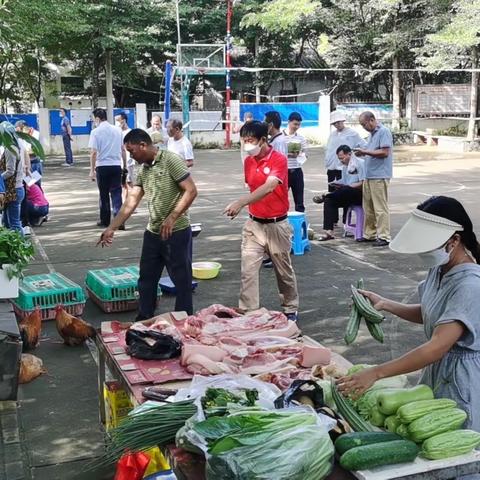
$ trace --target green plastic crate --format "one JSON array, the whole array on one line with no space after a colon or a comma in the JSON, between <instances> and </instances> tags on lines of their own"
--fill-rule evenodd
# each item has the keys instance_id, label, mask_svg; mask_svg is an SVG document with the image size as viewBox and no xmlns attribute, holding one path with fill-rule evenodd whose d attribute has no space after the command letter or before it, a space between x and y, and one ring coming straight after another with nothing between
<instances>
[{"instance_id":1,"label":"green plastic crate","mask_svg":"<svg viewBox=\"0 0 480 480\"><path fill-rule=\"evenodd\" d=\"M129 266L127 267L121 267L98 270L88 270L85 282L89 290L94 293L97 298L105 302L110 302L130 300L138 300L138 291L137 284L139 276L139 266ZM161 290L159 285L157 294L161 295Z\"/></svg>"},{"instance_id":2,"label":"green plastic crate","mask_svg":"<svg viewBox=\"0 0 480 480\"><path fill-rule=\"evenodd\" d=\"M80 286L59 273L46 274L27 276L20 281L19 290L19 297L12 301L17 307L26 312L33 310L38 306L43 310L53 309L60 304L66 307L85 303L86 299L83 290Z\"/></svg>"}]
</instances>

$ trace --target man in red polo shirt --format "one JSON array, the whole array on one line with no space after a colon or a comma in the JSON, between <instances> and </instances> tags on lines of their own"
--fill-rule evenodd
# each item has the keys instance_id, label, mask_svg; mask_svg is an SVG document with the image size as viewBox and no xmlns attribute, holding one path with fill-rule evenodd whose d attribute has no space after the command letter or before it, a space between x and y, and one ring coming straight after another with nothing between
<instances>
[{"instance_id":1,"label":"man in red polo shirt","mask_svg":"<svg viewBox=\"0 0 480 480\"><path fill-rule=\"evenodd\" d=\"M287 218L289 205L288 194L288 172L286 156L274 150L267 142L268 128L266 123L254 121L243 126L241 134L244 144L244 150L247 155L244 165L245 181L249 185L250 193L231 203L225 208L224 213L234 219L245 206L249 207L249 218L243 228L241 252L241 285L239 307L241 311L251 311L260 308L259 289L259 271L265 253L269 255L273 263L283 310L289 319L297 321L298 299L296 279L290 257L292 230Z\"/></svg>"}]
</instances>

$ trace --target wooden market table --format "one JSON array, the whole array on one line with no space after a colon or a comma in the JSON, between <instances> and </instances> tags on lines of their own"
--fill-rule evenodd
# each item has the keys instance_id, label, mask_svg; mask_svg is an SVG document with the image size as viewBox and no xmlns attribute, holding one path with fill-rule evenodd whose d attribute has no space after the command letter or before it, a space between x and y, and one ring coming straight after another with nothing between
<instances>
[{"instance_id":1,"label":"wooden market table","mask_svg":"<svg viewBox=\"0 0 480 480\"><path fill-rule=\"evenodd\" d=\"M480 472L480 450L471 454L444 460L428 461L417 458L414 463L382 467L373 470L350 473L343 470L337 464L327 480L344 480L357 478L361 480L386 480L391 479L414 480L444 480L456 478L460 476ZM95 340L98 351L98 388L100 421L105 425L105 402L103 392L104 385L106 378L106 367L127 393L133 405L137 406L145 401L142 395L143 390L152 384L132 385L128 380L126 373L120 366L114 355L110 351L101 335L97 335ZM203 467L204 462L202 457L191 454L173 446L164 450L172 465L179 480L204 480ZM338 353L332 352L332 361L339 367L346 370L353 365ZM188 379L181 381L172 381L161 384L167 389L178 389L186 387L191 383ZM303 341L307 344L321 346L318 342L308 336L303 336Z\"/></svg>"}]
</instances>

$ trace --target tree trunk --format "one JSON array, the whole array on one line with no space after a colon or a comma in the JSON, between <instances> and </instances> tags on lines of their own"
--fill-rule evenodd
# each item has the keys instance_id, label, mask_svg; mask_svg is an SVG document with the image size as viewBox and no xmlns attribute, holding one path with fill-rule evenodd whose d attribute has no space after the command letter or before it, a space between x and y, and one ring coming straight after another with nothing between
<instances>
[{"instance_id":1,"label":"tree trunk","mask_svg":"<svg viewBox=\"0 0 480 480\"><path fill-rule=\"evenodd\" d=\"M392 93L393 107L392 126L392 130L396 131L400 130L401 105L400 104L400 72L398 71L399 67L399 57L395 54L392 61L392 66L393 70L392 75Z\"/></svg>"},{"instance_id":2,"label":"tree trunk","mask_svg":"<svg viewBox=\"0 0 480 480\"><path fill-rule=\"evenodd\" d=\"M106 85L106 94L107 112L107 116L110 123L114 124L113 107L113 84L112 65L111 52L109 49L106 53L105 63Z\"/></svg>"},{"instance_id":3,"label":"tree trunk","mask_svg":"<svg viewBox=\"0 0 480 480\"><path fill-rule=\"evenodd\" d=\"M99 88L99 82L100 60L99 56L96 52L93 54L92 75L92 80L91 84L92 92L92 105L93 109L98 108Z\"/></svg>"},{"instance_id":4,"label":"tree trunk","mask_svg":"<svg viewBox=\"0 0 480 480\"><path fill-rule=\"evenodd\" d=\"M468 141L472 141L475 139L476 127L477 107L478 99L478 87L479 73L475 71L472 71L471 78L471 84L470 107L470 114L468 126L467 139ZM472 54L472 69L478 68L478 51L476 47L473 47Z\"/></svg>"}]
</instances>

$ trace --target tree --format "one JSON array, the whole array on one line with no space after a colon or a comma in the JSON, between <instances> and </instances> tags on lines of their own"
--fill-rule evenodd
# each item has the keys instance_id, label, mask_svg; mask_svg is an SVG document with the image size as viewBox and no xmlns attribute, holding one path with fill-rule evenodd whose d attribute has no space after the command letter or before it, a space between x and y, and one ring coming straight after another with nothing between
<instances>
[{"instance_id":1,"label":"tree","mask_svg":"<svg viewBox=\"0 0 480 480\"><path fill-rule=\"evenodd\" d=\"M423 51L424 55L420 62L431 71L459 67L472 69L471 80L470 113L467 137L468 141L473 141L475 136L478 99L478 93L479 73L474 70L479 68L480 26L480 0L456 0L449 14L444 17L445 24L438 32L428 36Z\"/></svg>"}]
</instances>

